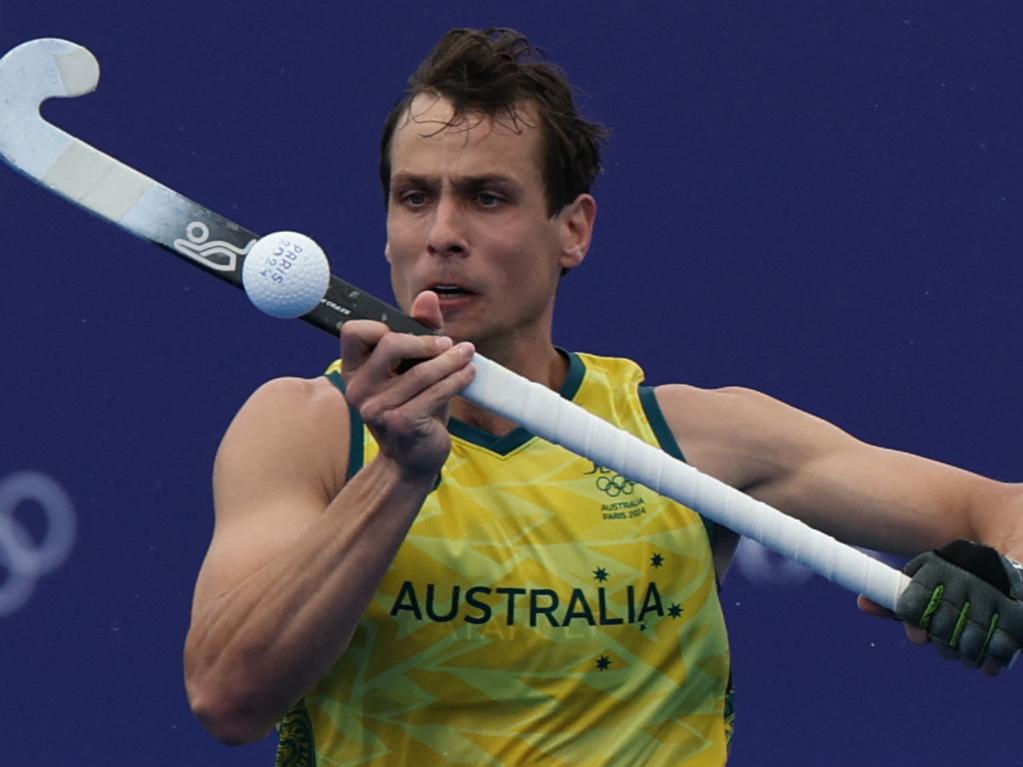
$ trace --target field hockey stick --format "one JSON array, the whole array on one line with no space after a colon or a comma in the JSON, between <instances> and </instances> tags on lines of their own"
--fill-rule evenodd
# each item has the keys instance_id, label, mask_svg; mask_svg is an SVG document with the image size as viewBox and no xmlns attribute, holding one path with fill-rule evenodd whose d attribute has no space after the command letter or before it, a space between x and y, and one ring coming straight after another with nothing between
<instances>
[{"instance_id":1,"label":"field hockey stick","mask_svg":"<svg viewBox=\"0 0 1023 767\"><path fill-rule=\"evenodd\" d=\"M240 288L243 259L260 238L254 233L188 199L43 120L38 109L47 98L81 96L96 89L100 69L94 56L82 46L59 39L38 39L20 45L0 59L0 155L14 169L88 211L179 256ZM834 582L891 610L910 580L901 572L701 472L589 413L548 388L528 380L477 354L475 379L462 396L517 423L529 431L698 511L707 517L807 567ZM332 275L325 296L303 319L336 335L341 322L354 318L381 320L397 331L424 334L434 332L394 308Z\"/></svg>"}]
</instances>

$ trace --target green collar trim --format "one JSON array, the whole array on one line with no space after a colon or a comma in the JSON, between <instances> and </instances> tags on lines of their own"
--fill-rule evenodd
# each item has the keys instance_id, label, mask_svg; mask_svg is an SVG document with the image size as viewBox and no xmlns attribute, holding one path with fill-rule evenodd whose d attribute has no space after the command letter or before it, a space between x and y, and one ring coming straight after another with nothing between
<instances>
[{"instance_id":1,"label":"green collar trim","mask_svg":"<svg viewBox=\"0 0 1023 767\"><path fill-rule=\"evenodd\" d=\"M453 436L486 449L500 455L508 455L532 439L534 435L524 428L520 427L505 435L499 437L489 432L453 418L449 420L448 430ZM558 348L558 352L567 358L569 363L568 373L559 394L565 399L572 400L578 392L586 371L585 365L577 354Z\"/></svg>"}]
</instances>

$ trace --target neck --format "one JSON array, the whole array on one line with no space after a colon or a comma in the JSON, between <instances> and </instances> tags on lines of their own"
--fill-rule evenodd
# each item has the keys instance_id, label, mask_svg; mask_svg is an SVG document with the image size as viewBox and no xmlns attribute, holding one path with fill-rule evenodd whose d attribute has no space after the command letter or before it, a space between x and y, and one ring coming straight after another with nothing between
<instances>
[{"instance_id":1,"label":"neck","mask_svg":"<svg viewBox=\"0 0 1023 767\"><path fill-rule=\"evenodd\" d=\"M549 341L542 352L535 349L527 350L518 354L489 353L485 350L478 350L486 357L534 382L539 383L555 391L560 391L564 384L568 371L568 361ZM518 428L519 424L504 418L459 397L451 402L451 416L465 423L500 437L505 435Z\"/></svg>"}]
</instances>

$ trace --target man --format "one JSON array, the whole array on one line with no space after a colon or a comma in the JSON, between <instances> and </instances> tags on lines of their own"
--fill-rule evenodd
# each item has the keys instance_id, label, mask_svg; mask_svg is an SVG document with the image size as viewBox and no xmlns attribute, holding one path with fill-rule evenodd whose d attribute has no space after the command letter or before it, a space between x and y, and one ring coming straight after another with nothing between
<instances>
[{"instance_id":1,"label":"man","mask_svg":"<svg viewBox=\"0 0 1023 767\"><path fill-rule=\"evenodd\" d=\"M563 352L552 341L552 316L560 278L585 260L597 210L589 188L599 168L600 127L578 117L567 82L520 35L508 30L457 30L445 36L410 81L410 92L387 119L381 153L392 285L401 308L440 333L423 337L391 333L383 324L353 320L342 328L342 367L316 380L280 379L259 389L239 413L222 442L215 468L216 531L198 580L185 660L189 698L199 719L227 744L258 739L283 718L279 762L346 764L722 764L731 730L728 645L716 591L735 546L735 536L702 521L696 513L542 441L457 396L473 378L474 350L556 391L712 475L850 543L911 555L966 538L995 548L963 543L913 561L916 580L900 606L914 641L940 640L943 650L995 674L1013 654L1023 630L1021 576L997 551L1023 555L1022 491L928 460L863 444L834 427L755 392L738 389L708 391L681 385L644 389L635 363Z\"/></svg>"}]
</instances>

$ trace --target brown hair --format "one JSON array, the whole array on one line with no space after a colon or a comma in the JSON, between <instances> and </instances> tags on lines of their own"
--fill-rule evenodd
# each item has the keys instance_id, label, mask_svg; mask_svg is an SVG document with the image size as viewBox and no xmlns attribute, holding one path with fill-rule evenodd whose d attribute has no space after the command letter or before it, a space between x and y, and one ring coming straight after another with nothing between
<instances>
[{"instance_id":1,"label":"brown hair","mask_svg":"<svg viewBox=\"0 0 1023 767\"><path fill-rule=\"evenodd\" d=\"M409 79L405 96L394 106L386 121L382 137L379 171L387 205L389 199L391 166L390 151L393 133L415 97L424 93L435 93L452 103L454 113L451 122L439 129L460 124L467 113L477 112L493 118L500 114L517 127L525 123L516 109L516 103L529 102L535 105L541 121L542 151L541 162L549 213L552 217L579 195L588 191L600 171L600 144L610 134L603 125L586 120L578 113L570 84L560 68L545 60L543 53L516 30L505 28L481 29L455 29L446 33Z\"/></svg>"}]
</instances>

